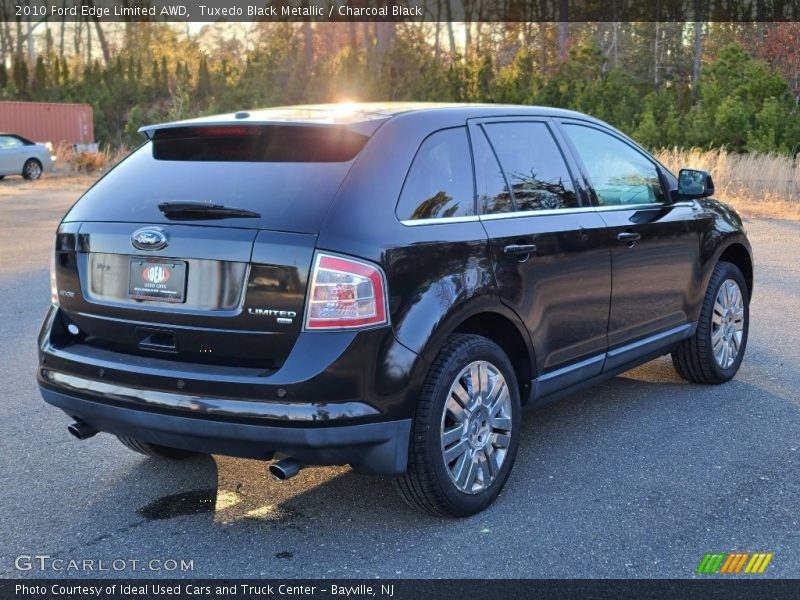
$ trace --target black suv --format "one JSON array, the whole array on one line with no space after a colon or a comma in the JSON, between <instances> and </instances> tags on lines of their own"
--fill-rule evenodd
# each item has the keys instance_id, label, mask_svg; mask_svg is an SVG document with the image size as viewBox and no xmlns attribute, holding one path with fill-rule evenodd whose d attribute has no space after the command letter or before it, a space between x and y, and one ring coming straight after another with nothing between
<instances>
[{"instance_id":1,"label":"black suv","mask_svg":"<svg viewBox=\"0 0 800 600\"><path fill-rule=\"evenodd\" d=\"M44 399L74 419L69 431L82 440L104 430L145 455L175 458L206 452L276 461L269 466L275 477L288 478L305 465L350 464L357 471L395 476L399 491L410 504L441 515L462 516L480 511L495 499L508 477L519 445L521 412L670 352L679 375L694 383L722 383L735 376L746 348L753 277L751 250L737 212L710 197L714 188L708 173L683 169L677 178L622 133L587 115L557 109L516 106L350 104L282 108L240 113L142 128L148 141L93 186L67 214L57 231L52 269L52 304L40 335L38 380Z\"/></svg>"}]
</instances>

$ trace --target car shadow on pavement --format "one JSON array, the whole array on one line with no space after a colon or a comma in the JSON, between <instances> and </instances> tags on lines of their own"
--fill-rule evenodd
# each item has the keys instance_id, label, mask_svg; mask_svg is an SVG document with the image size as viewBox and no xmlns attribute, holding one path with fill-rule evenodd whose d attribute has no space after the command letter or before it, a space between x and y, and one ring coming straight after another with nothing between
<instances>
[{"instance_id":1,"label":"car shadow on pavement","mask_svg":"<svg viewBox=\"0 0 800 600\"><path fill-rule=\"evenodd\" d=\"M757 502L761 495L758 477L777 477L789 449L779 442L782 426L773 424L775 448L765 448L762 425L753 425L753 419L765 405L784 413L783 427L794 437L800 408L760 389L756 384L737 380L715 387L689 385L676 377L667 358L662 359L525 415L520 449L511 479L497 502L483 513L465 520L439 519L416 512L402 504L389 479L360 475L345 467L307 468L288 481L273 481L263 462L225 457L203 457L180 461L160 461L114 451L116 468L89 506L76 511L61 540L80 540L68 550L74 554L102 554L146 538L148 551L169 547L170 536L180 536L181 547L190 557L202 545L224 544L229 538L256 539L268 560L310 560L321 544L335 553L338 539L352 535L369 540L376 559L421 538L435 539L457 533L469 537L514 530L536 534L535 546L564 549L573 537L578 545L604 542L636 545L663 535L665 525L673 538L691 546L703 543L699 524L713 516L737 510L737 492ZM605 530L599 523L627 523L626 527ZM111 518L98 523L92 515L112 513ZM748 459L757 451L765 458L759 463ZM724 446L737 452L710 451Z\"/></svg>"}]
</instances>

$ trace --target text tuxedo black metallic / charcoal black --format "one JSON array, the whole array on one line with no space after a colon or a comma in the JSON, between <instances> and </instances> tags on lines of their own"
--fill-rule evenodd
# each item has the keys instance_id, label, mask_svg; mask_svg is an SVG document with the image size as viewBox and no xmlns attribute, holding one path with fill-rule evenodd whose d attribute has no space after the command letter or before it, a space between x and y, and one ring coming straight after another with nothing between
<instances>
[{"instance_id":1,"label":"text tuxedo black metallic / charcoal black","mask_svg":"<svg viewBox=\"0 0 800 600\"><path fill-rule=\"evenodd\" d=\"M746 348L753 275L751 251L737 212L714 199L710 175L686 169L676 177L622 133L586 115L558 109L515 106L348 104L270 109L142 128L148 141L88 190L59 225L52 260L52 303L40 335L38 380L44 399L72 417L71 433L82 439L101 431L117 435L129 448L154 456L177 458L199 452L272 460L273 475L290 478L304 465L349 464L358 471L395 476L398 490L410 504L440 515L465 516L489 506L507 480L519 445L521 412L670 352L679 375L695 383L723 383L736 374Z\"/></svg>"}]
</instances>

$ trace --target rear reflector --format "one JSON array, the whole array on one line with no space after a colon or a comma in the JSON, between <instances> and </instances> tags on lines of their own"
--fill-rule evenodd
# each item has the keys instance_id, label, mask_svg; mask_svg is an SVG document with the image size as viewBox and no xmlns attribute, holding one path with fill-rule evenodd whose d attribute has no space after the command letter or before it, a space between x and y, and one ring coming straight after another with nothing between
<instances>
[{"instance_id":1,"label":"rear reflector","mask_svg":"<svg viewBox=\"0 0 800 600\"><path fill-rule=\"evenodd\" d=\"M362 328L388 323L386 305L386 288L384 275L379 267L364 262L323 253L316 253L306 309L305 330Z\"/></svg>"}]
</instances>

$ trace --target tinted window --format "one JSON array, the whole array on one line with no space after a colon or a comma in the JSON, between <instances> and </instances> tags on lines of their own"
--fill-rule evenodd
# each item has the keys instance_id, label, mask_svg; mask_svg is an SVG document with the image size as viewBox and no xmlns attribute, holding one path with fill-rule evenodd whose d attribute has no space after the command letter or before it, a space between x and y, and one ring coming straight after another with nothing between
<instances>
[{"instance_id":1,"label":"tinted window","mask_svg":"<svg viewBox=\"0 0 800 600\"><path fill-rule=\"evenodd\" d=\"M216 225L308 233L317 233L335 195L354 162L285 162L188 160L159 160L154 158L153 143L149 141L134 152L95 184L67 214L67 221L122 221L140 223L172 223L158 209L159 202L180 201L205 201L253 211L262 214L260 218L227 219L223 222L211 222Z\"/></svg>"},{"instance_id":2,"label":"tinted window","mask_svg":"<svg viewBox=\"0 0 800 600\"><path fill-rule=\"evenodd\" d=\"M367 141L367 137L341 127L331 127L284 125L256 126L245 125L241 126L210 126L167 128L155 131L153 138L153 156L158 160L182 161L245 162L343 162L353 159Z\"/></svg>"},{"instance_id":3,"label":"tinted window","mask_svg":"<svg viewBox=\"0 0 800 600\"><path fill-rule=\"evenodd\" d=\"M423 142L414 159L403 187L396 211L397 217L402 220L430 219L474 215L474 195L471 159L467 139L466 128L460 127L440 131L431 135Z\"/></svg>"},{"instance_id":4,"label":"tinted window","mask_svg":"<svg viewBox=\"0 0 800 600\"><path fill-rule=\"evenodd\" d=\"M577 207L578 203L571 177L560 151L548 128L544 123L524 122L487 124L486 130L493 147L499 158L512 191L516 210L521 211L570 208Z\"/></svg>"},{"instance_id":5,"label":"tinted window","mask_svg":"<svg viewBox=\"0 0 800 600\"><path fill-rule=\"evenodd\" d=\"M616 137L594 128L572 124L564 124L564 128L586 167L600 205L621 205L663 202L665 197L655 164L639 151Z\"/></svg>"},{"instance_id":6,"label":"tinted window","mask_svg":"<svg viewBox=\"0 0 800 600\"><path fill-rule=\"evenodd\" d=\"M507 212L512 212L514 208L505 178L496 157L481 128L477 128L473 141L473 146L476 178L478 210L483 214L487 214Z\"/></svg>"}]
</instances>

